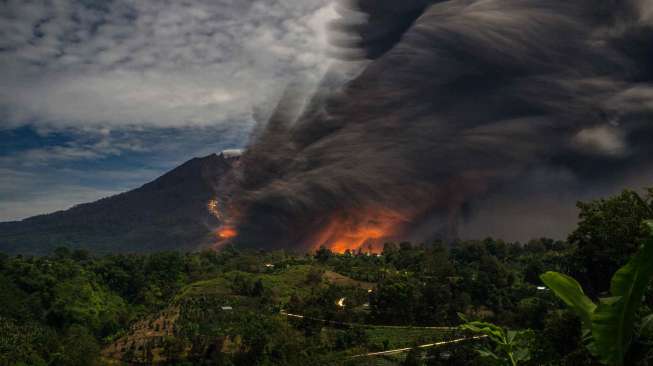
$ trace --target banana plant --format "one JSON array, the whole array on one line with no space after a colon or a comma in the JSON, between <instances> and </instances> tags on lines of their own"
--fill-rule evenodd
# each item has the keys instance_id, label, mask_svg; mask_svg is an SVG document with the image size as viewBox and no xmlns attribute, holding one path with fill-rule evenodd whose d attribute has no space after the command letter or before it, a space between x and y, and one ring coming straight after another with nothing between
<instances>
[{"instance_id":1,"label":"banana plant","mask_svg":"<svg viewBox=\"0 0 653 366\"><path fill-rule=\"evenodd\" d=\"M509 366L517 366L530 360L531 356L530 349L530 344L533 334L532 330L515 331L506 329L491 323L476 321L469 322L460 312L459 316L465 323L459 326L460 329L483 335L489 340L492 347L481 347L476 349L480 356L490 360L495 364Z\"/></svg>"},{"instance_id":2,"label":"banana plant","mask_svg":"<svg viewBox=\"0 0 653 366\"><path fill-rule=\"evenodd\" d=\"M614 274L611 280L610 297L600 298L596 304L585 295L581 286L576 280L569 276L554 272L548 272L540 276L541 280L548 287L573 311L580 317L582 326L585 343L589 351L603 364L621 366L625 365L629 353L635 340L645 344L647 339L653 336L653 314L645 317L638 321L640 308L646 291L653 275L653 222L646 222L651 234L631 260Z\"/></svg>"}]
</instances>

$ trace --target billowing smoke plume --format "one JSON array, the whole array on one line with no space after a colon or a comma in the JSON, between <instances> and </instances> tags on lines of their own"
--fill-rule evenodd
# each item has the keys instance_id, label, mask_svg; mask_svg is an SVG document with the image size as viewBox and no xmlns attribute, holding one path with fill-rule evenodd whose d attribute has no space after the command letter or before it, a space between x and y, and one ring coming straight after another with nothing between
<instances>
[{"instance_id":1,"label":"billowing smoke plume","mask_svg":"<svg viewBox=\"0 0 653 366\"><path fill-rule=\"evenodd\" d=\"M257 135L242 161L231 193L232 219L238 230L238 244L266 248L286 247L310 248L323 244L344 250L376 240L450 238L460 234L460 227L476 221L474 234L496 233L499 222L537 211L549 216L551 228L555 227L561 205L548 200L564 197L566 206L573 208L575 199L624 182L625 177L642 184L640 173L653 158L653 0L450 0L359 0L338 3L341 19L332 24L333 42L341 59L358 60L359 73L343 84L334 81L345 63L337 63L312 98L306 99L290 90L269 122ZM526 236L540 233L529 231L527 219L526 226L508 222L506 226ZM479 212L488 220L479 220Z\"/></svg>"}]
</instances>

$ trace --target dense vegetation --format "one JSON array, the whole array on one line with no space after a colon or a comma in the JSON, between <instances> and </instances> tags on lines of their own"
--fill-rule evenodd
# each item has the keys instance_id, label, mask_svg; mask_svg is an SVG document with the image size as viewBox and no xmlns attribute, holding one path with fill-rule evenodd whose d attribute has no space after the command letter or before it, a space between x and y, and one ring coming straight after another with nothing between
<instances>
[{"instance_id":1,"label":"dense vegetation","mask_svg":"<svg viewBox=\"0 0 653 366\"><path fill-rule=\"evenodd\" d=\"M268 253L243 251L228 247L221 251L193 253L164 252L146 255L115 255L95 256L85 251L59 248L49 255L40 257L0 255L0 365L182 364L231 365L373 364L438 365L594 365L606 359L608 364L619 364L589 348L584 318L558 298L559 291L548 291L539 276L548 272L575 278L590 302L604 305L611 292L610 280L617 271L622 279L643 254L634 255L651 233L643 223L653 217L652 191L642 196L628 190L617 197L579 204L581 221L567 242L540 238L526 243L507 243L496 239L419 245L408 243L387 243L380 256L349 252L337 255L324 248L310 255L295 255L281 251ZM363 354L470 337L487 333L490 337L384 355L355 357ZM646 295L631 319L638 322L637 333L653 327L649 308L653 303L653 297ZM650 350L646 342L635 342L637 356L628 364L646 364ZM645 293L649 279L641 280Z\"/></svg>"}]
</instances>

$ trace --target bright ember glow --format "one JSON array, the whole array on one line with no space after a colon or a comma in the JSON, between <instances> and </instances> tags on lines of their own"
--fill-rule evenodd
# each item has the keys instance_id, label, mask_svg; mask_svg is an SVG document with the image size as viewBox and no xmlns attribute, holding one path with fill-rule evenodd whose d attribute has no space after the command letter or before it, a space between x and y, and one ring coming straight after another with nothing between
<instances>
[{"instance_id":1,"label":"bright ember glow","mask_svg":"<svg viewBox=\"0 0 653 366\"><path fill-rule=\"evenodd\" d=\"M387 236L384 232L377 228L363 228L353 231L345 232L333 242L329 244L331 250L335 252L342 253L349 249L350 250L357 250L360 248L373 252L381 248L377 248L380 244L373 239L380 239Z\"/></svg>"},{"instance_id":2,"label":"bright ember glow","mask_svg":"<svg viewBox=\"0 0 653 366\"><path fill-rule=\"evenodd\" d=\"M215 199L211 200L207 203L207 208L209 212L209 213L219 220L223 219L222 213L220 211L219 202Z\"/></svg>"},{"instance_id":3,"label":"bright ember glow","mask_svg":"<svg viewBox=\"0 0 653 366\"><path fill-rule=\"evenodd\" d=\"M237 232L235 229L231 228L223 228L219 230L218 231L217 235L222 239L229 239L233 238L237 236Z\"/></svg>"},{"instance_id":4,"label":"bright ember glow","mask_svg":"<svg viewBox=\"0 0 653 366\"><path fill-rule=\"evenodd\" d=\"M324 246L335 252L342 253L348 250L356 251L360 249L366 252L378 253L382 251L384 242L391 240L397 235L405 221L399 214L393 212L383 211L376 214L372 214L367 212L357 216L374 218L365 220L357 219L352 219L350 214L348 219L342 218L337 218L333 220L313 239L312 243L314 248L318 248Z\"/></svg>"},{"instance_id":5,"label":"bright ember glow","mask_svg":"<svg viewBox=\"0 0 653 366\"><path fill-rule=\"evenodd\" d=\"M222 223L215 233L218 238L217 244L216 242L215 245L216 249L221 246L238 235L238 233L231 221L227 219L227 216L221 211L225 208L229 209L231 207L225 206L219 201L216 199L211 199L207 204L207 208L210 213Z\"/></svg>"}]
</instances>

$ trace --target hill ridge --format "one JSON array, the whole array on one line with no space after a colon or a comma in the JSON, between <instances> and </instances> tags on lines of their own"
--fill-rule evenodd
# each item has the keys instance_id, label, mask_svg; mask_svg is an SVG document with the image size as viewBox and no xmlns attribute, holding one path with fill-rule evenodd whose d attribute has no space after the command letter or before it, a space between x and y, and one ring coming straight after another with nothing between
<instances>
[{"instance_id":1,"label":"hill ridge","mask_svg":"<svg viewBox=\"0 0 653 366\"><path fill-rule=\"evenodd\" d=\"M218 226L220 222L207 210L207 203L214 198L221 178L231 169L232 160L216 153L203 157L197 157L189 160L152 181L132 190L92 202L75 205L69 209L32 217L19 221L0 223L0 251L12 254L46 254L58 246L85 249L99 253L114 252L146 252L162 250L193 250L209 244L212 238L212 229Z\"/></svg>"}]
</instances>

